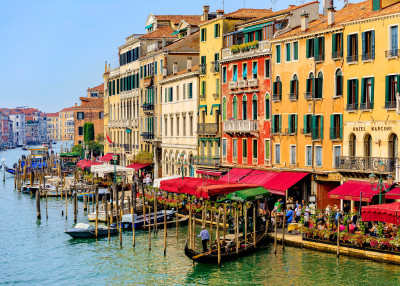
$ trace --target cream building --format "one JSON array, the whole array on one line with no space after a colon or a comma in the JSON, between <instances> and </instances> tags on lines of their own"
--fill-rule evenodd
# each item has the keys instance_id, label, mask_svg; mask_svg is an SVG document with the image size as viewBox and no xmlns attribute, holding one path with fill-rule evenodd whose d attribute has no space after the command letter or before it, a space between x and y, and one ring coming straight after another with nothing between
<instances>
[{"instance_id":1,"label":"cream building","mask_svg":"<svg viewBox=\"0 0 400 286\"><path fill-rule=\"evenodd\" d=\"M65 108L60 111L59 114L59 132L60 140L73 140L74 132L74 107L68 107L70 108Z\"/></svg>"},{"instance_id":2,"label":"cream building","mask_svg":"<svg viewBox=\"0 0 400 286\"><path fill-rule=\"evenodd\" d=\"M199 74L199 65L191 67L192 61L190 57L187 61L187 69L178 72L176 67L175 73L160 81L160 87L163 91L161 121L164 128L161 135L162 141L161 145L162 149L162 176L181 175L180 157L183 153L184 167L183 175L187 176L194 176L194 170L191 164L192 158L197 155L197 134L196 130L198 118L197 111L198 106Z\"/></svg>"}]
</instances>

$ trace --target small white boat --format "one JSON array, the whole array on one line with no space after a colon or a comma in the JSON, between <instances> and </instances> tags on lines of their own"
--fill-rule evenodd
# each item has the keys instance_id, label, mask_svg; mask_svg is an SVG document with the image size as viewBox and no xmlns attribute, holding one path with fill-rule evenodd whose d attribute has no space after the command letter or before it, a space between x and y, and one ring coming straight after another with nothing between
<instances>
[{"instance_id":1,"label":"small white boat","mask_svg":"<svg viewBox=\"0 0 400 286\"><path fill-rule=\"evenodd\" d=\"M28 146L27 145L23 145L22 148L22 150L28 150Z\"/></svg>"},{"instance_id":2,"label":"small white boat","mask_svg":"<svg viewBox=\"0 0 400 286\"><path fill-rule=\"evenodd\" d=\"M91 225L84 223L78 223L74 228L70 229L66 229L64 232L74 238L95 238L95 227ZM97 236L99 237L108 235L108 227L102 226L98 226L97 231ZM110 226L110 235L114 235L117 234L117 228L114 226Z\"/></svg>"}]
</instances>

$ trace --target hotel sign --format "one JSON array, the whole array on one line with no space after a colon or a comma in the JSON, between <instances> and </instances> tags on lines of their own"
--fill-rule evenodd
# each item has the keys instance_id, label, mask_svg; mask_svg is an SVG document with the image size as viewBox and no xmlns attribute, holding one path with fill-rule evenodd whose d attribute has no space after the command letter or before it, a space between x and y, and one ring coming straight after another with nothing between
<instances>
[{"instance_id":1,"label":"hotel sign","mask_svg":"<svg viewBox=\"0 0 400 286\"><path fill-rule=\"evenodd\" d=\"M368 128L366 127L353 127L353 132L359 132L376 131L392 131L392 127L390 126L369 126Z\"/></svg>"}]
</instances>

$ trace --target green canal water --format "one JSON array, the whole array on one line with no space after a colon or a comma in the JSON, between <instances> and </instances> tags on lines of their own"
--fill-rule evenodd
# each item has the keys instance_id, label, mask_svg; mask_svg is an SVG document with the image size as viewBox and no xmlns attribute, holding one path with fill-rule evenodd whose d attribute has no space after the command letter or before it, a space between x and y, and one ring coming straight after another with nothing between
<instances>
[{"instance_id":1,"label":"green canal water","mask_svg":"<svg viewBox=\"0 0 400 286\"><path fill-rule=\"evenodd\" d=\"M61 215L61 210L65 209L65 200L54 198L48 200L48 220L45 215L45 201L42 200L42 220L36 220L35 197L19 193L14 189L12 177L7 176L5 184L0 180L0 284L43 285L178 285L222 285L226 284L245 285L400 285L400 266L393 265L346 257L338 258L333 254L288 247L283 252L280 248L275 256L270 244L263 247L255 254L233 262L224 263L221 267L210 265L193 264L184 254L183 250L186 237L186 227L182 227L179 232L179 240L175 239L175 229L169 229L168 237L167 256L163 256L163 230L159 230L158 235L151 234L151 251L149 251L148 232L137 231L137 247L132 249L132 232L123 232L123 246L120 248L119 237L112 237L111 242L106 238L95 240L73 240L62 231L73 226L72 200L69 201L68 220ZM25 152L19 149L0 152L0 158L4 158L10 166ZM79 222L87 222L87 217L80 202L79 207Z\"/></svg>"}]
</instances>

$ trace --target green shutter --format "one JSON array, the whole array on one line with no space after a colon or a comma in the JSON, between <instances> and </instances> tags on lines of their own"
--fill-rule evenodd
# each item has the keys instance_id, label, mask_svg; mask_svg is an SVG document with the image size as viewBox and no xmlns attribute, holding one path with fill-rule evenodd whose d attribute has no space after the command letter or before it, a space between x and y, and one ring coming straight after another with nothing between
<instances>
[{"instance_id":1,"label":"green shutter","mask_svg":"<svg viewBox=\"0 0 400 286\"><path fill-rule=\"evenodd\" d=\"M294 43L293 44L294 53L293 58L294 56L293 60L298 60L298 42L296 42Z\"/></svg>"},{"instance_id":2,"label":"green shutter","mask_svg":"<svg viewBox=\"0 0 400 286\"><path fill-rule=\"evenodd\" d=\"M306 58L310 58L310 51L309 47L310 43L310 39L307 39L306 42Z\"/></svg>"},{"instance_id":3,"label":"green shutter","mask_svg":"<svg viewBox=\"0 0 400 286\"><path fill-rule=\"evenodd\" d=\"M365 80L363 77L361 80L361 103L366 103L365 92Z\"/></svg>"},{"instance_id":4,"label":"green shutter","mask_svg":"<svg viewBox=\"0 0 400 286\"><path fill-rule=\"evenodd\" d=\"M320 119L320 138L322 141L323 137L323 117L321 114Z\"/></svg>"},{"instance_id":5,"label":"green shutter","mask_svg":"<svg viewBox=\"0 0 400 286\"><path fill-rule=\"evenodd\" d=\"M321 55L322 55L322 59L324 59L325 55L325 37L323 36L319 38L321 38L321 46L320 48L322 52Z\"/></svg>"},{"instance_id":6,"label":"green shutter","mask_svg":"<svg viewBox=\"0 0 400 286\"><path fill-rule=\"evenodd\" d=\"M290 113L288 116L288 132L289 134L292 133L292 128L291 124L292 116Z\"/></svg>"},{"instance_id":7,"label":"green shutter","mask_svg":"<svg viewBox=\"0 0 400 286\"><path fill-rule=\"evenodd\" d=\"M351 84L351 80L347 80L347 104L350 104L350 94Z\"/></svg>"},{"instance_id":8,"label":"green shutter","mask_svg":"<svg viewBox=\"0 0 400 286\"><path fill-rule=\"evenodd\" d=\"M276 133L275 126L275 115L273 115L271 120L272 122L271 121L272 125L272 133Z\"/></svg>"},{"instance_id":9,"label":"green shutter","mask_svg":"<svg viewBox=\"0 0 400 286\"><path fill-rule=\"evenodd\" d=\"M340 135L340 139L344 138L343 137L343 116L341 113L339 116L339 121Z\"/></svg>"},{"instance_id":10,"label":"green shutter","mask_svg":"<svg viewBox=\"0 0 400 286\"><path fill-rule=\"evenodd\" d=\"M281 46L279 45L275 48L277 48L276 50L277 56L276 54L276 59L277 63L280 63L281 61Z\"/></svg>"},{"instance_id":11,"label":"green shutter","mask_svg":"<svg viewBox=\"0 0 400 286\"><path fill-rule=\"evenodd\" d=\"M314 55L319 55L320 46L319 45L319 39L318 37L314 39Z\"/></svg>"},{"instance_id":12,"label":"green shutter","mask_svg":"<svg viewBox=\"0 0 400 286\"><path fill-rule=\"evenodd\" d=\"M280 81L278 82L279 88L279 98L281 101L282 97L282 82Z\"/></svg>"},{"instance_id":13,"label":"green shutter","mask_svg":"<svg viewBox=\"0 0 400 286\"><path fill-rule=\"evenodd\" d=\"M390 89L389 85L390 83L389 76L386 76L385 79L385 100L386 102L390 101L390 95L389 93Z\"/></svg>"},{"instance_id":14,"label":"green shutter","mask_svg":"<svg viewBox=\"0 0 400 286\"><path fill-rule=\"evenodd\" d=\"M312 92L310 90L310 80L312 79L307 78L306 81L306 92L308 93Z\"/></svg>"},{"instance_id":15,"label":"green shutter","mask_svg":"<svg viewBox=\"0 0 400 286\"><path fill-rule=\"evenodd\" d=\"M245 35L245 43L248 43L249 41L249 35L247 32Z\"/></svg>"},{"instance_id":16,"label":"green shutter","mask_svg":"<svg viewBox=\"0 0 400 286\"><path fill-rule=\"evenodd\" d=\"M317 116L313 115L312 116L312 139L316 139L317 137L317 132L318 134L316 127Z\"/></svg>"},{"instance_id":17,"label":"green shutter","mask_svg":"<svg viewBox=\"0 0 400 286\"><path fill-rule=\"evenodd\" d=\"M277 94L277 82L273 82L273 89L272 94L275 95Z\"/></svg>"},{"instance_id":18,"label":"green shutter","mask_svg":"<svg viewBox=\"0 0 400 286\"><path fill-rule=\"evenodd\" d=\"M318 94L318 98L322 98L323 96L323 78L318 78L316 82L318 82L318 91L317 89Z\"/></svg>"},{"instance_id":19,"label":"green shutter","mask_svg":"<svg viewBox=\"0 0 400 286\"><path fill-rule=\"evenodd\" d=\"M341 52L340 56L343 57L343 43L344 45L343 41L344 43L343 37L343 33L340 33L340 38L341 48Z\"/></svg>"},{"instance_id":20,"label":"green shutter","mask_svg":"<svg viewBox=\"0 0 400 286\"><path fill-rule=\"evenodd\" d=\"M356 79L355 82L355 103L358 110L358 98L359 90L358 79Z\"/></svg>"},{"instance_id":21,"label":"green shutter","mask_svg":"<svg viewBox=\"0 0 400 286\"><path fill-rule=\"evenodd\" d=\"M336 139L334 135L335 135L334 128L334 115L330 115L330 139Z\"/></svg>"},{"instance_id":22,"label":"green shutter","mask_svg":"<svg viewBox=\"0 0 400 286\"><path fill-rule=\"evenodd\" d=\"M295 132L297 135L297 128L298 122L297 124L298 120L298 115L296 114L294 114L295 126L294 134Z\"/></svg>"},{"instance_id":23,"label":"green shutter","mask_svg":"<svg viewBox=\"0 0 400 286\"><path fill-rule=\"evenodd\" d=\"M333 53L337 53L337 42L336 35L338 34L332 34L332 51Z\"/></svg>"},{"instance_id":24,"label":"green shutter","mask_svg":"<svg viewBox=\"0 0 400 286\"><path fill-rule=\"evenodd\" d=\"M279 128L278 132L281 133L282 120L282 116L281 115L277 115L279 116Z\"/></svg>"},{"instance_id":25,"label":"green shutter","mask_svg":"<svg viewBox=\"0 0 400 286\"><path fill-rule=\"evenodd\" d=\"M290 83L290 94L293 94L294 92L294 80L291 80Z\"/></svg>"},{"instance_id":26,"label":"green shutter","mask_svg":"<svg viewBox=\"0 0 400 286\"><path fill-rule=\"evenodd\" d=\"M398 75L396 76L397 80L397 91L400 95L400 75Z\"/></svg>"},{"instance_id":27,"label":"green shutter","mask_svg":"<svg viewBox=\"0 0 400 286\"><path fill-rule=\"evenodd\" d=\"M308 133L307 126L307 115L303 115L303 126L304 134L307 134Z\"/></svg>"}]
</instances>

